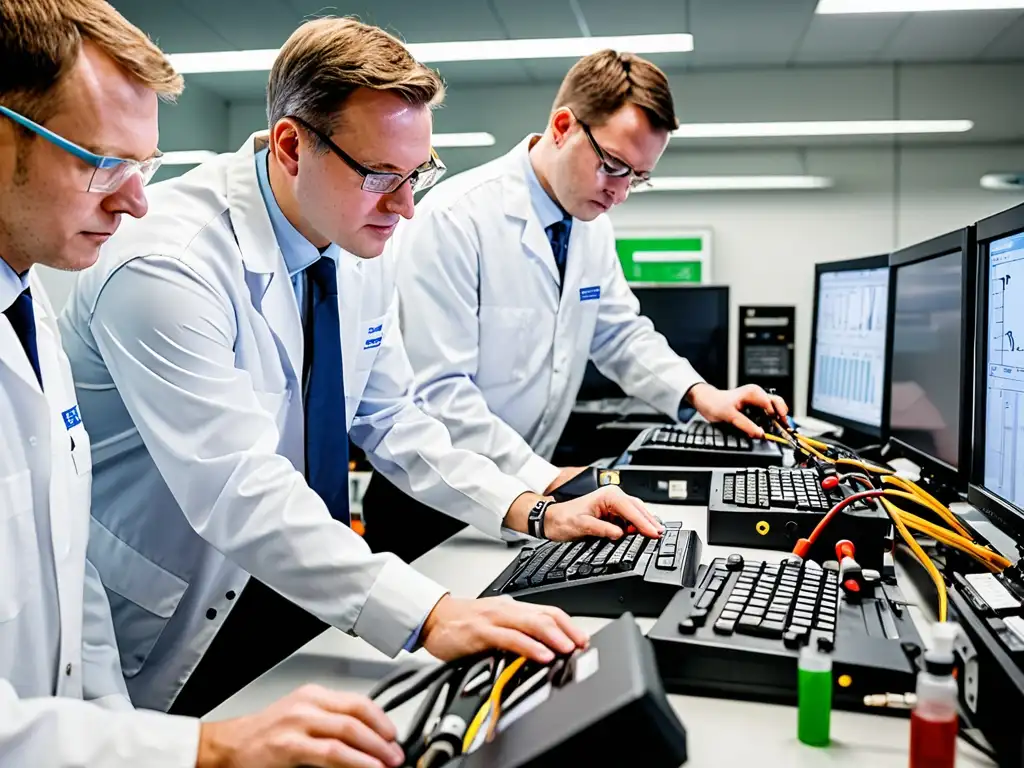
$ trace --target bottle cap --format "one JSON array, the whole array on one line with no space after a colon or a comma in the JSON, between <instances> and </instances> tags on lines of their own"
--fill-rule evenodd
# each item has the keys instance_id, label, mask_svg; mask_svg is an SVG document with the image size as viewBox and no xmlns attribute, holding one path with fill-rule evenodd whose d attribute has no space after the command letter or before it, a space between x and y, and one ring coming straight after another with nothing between
<instances>
[{"instance_id":1,"label":"bottle cap","mask_svg":"<svg viewBox=\"0 0 1024 768\"><path fill-rule=\"evenodd\" d=\"M802 647L799 654L798 663L799 669L815 672L826 672L831 670L832 666L832 659L830 655L819 649L815 643L811 643Z\"/></svg>"},{"instance_id":2,"label":"bottle cap","mask_svg":"<svg viewBox=\"0 0 1024 768\"><path fill-rule=\"evenodd\" d=\"M954 645L959 632L957 623L948 622L936 622L932 628L932 647L926 651L924 658L926 668L930 673L938 675L946 675L951 674L955 663L954 650Z\"/></svg>"}]
</instances>

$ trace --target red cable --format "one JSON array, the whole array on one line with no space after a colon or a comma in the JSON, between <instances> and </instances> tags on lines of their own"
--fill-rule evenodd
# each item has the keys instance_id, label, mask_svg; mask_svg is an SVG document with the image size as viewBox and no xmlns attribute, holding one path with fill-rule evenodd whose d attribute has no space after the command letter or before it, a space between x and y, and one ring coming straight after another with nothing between
<instances>
[{"instance_id":1,"label":"red cable","mask_svg":"<svg viewBox=\"0 0 1024 768\"><path fill-rule=\"evenodd\" d=\"M839 502L822 518L809 536L798 541L794 548L793 553L801 557L806 557L808 551L817 538L832 519L836 515L846 507L855 502L862 499L879 497L885 494L885 490L872 490L855 493L845 498Z\"/></svg>"}]
</instances>

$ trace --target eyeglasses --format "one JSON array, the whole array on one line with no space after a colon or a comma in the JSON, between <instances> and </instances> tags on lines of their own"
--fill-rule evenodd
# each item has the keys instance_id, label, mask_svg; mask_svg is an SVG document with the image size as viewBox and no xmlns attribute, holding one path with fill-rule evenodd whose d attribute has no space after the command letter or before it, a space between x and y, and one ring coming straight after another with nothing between
<instances>
[{"instance_id":1,"label":"eyeglasses","mask_svg":"<svg viewBox=\"0 0 1024 768\"><path fill-rule=\"evenodd\" d=\"M587 124L576 118L601 163L601 171L608 176L615 178L629 177L629 185L632 190L650 182L650 172L636 173L629 165L603 150L597 142Z\"/></svg>"},{"instance_id":2,"label":"eyeglasses","mask_svg":"<svg viewBox=\"0 0 1024 768\"><path fill-rule=\"evenodd\" d=\"M444 174L447 169L433 148L431 148L431 158L405 176L396 173L375 171L362 165L336 145L331 139L299 117L292 115L290 117L319 139L350 168L364 178L360 187L364 190L378 194L389 194L397 192L408 180L413 192L420 192L434 185Z\"/></svg>"},{"instance_id":3,"label":"eyeglasses","mask_svg":"<svg viewBox=\"0 0 1024 768\"><path fill-rule=\"evenodd\" d=\"M72 142L16 112L0 105L0 113L20 125L88 164L93 170L86 191L110 194L116 192L132 175L139 173L144 186L150 181L162 162L162 157L158 154L144 161L122 158L98 155Z\"/></svg>"}]
</instances>

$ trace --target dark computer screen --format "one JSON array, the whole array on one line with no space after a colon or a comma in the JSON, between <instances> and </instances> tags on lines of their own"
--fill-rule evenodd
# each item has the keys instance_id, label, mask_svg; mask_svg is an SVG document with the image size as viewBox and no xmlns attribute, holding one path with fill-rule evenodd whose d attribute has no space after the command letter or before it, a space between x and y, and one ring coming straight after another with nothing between
<instances>
[{"instance_id":1,"label":"dark computer screen","mask_svg":"<svg viewBox=\"0 0 1024 768\"><path fill-rule=\"evenodd\" d=\"M964 331L963 303L966 276L963 269L963 251L958 251L896 267L891 278L895 281L892 347L890 436L954 469L960 466L962 388L965 376L963 355Z\"/></svg>"},{"instance_id":2,"label":"dark computer screen","mask_svg":"<svg viewBox=\"0 0 1024 768\"><path fill-rule=\"evenodd\" d=\"M667 286L663 287L636 287L632 289L639 302L641 313L652 321L656 330L665 336L670 347L679 355L686 358L709 383L720 388L728 387L729 289L725 286ZM602 375L589 361L578 397L581 401L623 397L624 393L617 385Z\"/></svg>"},{"instance_id":3,"label":"dark computer screen","mask_svg":"<svg viewBox=\"0 0 1024 768\"><path fill-rule=\"evenodd\" d=\"M810 414L871 434L881 434L885 388L885 361L889 272L887 255L848 262L818 265L811 361Z\"/></svg>"}]
</instances>

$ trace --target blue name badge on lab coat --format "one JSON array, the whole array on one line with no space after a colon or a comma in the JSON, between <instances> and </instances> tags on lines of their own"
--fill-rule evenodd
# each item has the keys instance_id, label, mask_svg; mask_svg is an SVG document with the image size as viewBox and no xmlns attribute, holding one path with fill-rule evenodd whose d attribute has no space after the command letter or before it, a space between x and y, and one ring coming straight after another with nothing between
<instances>
[{"instance_id":1,"label":"blue name badge on lab coat","mask_svg":"<svg viewBox=\"0 0 1024 768\"><path fill-rule=\"evenodd\" d=\"M81 423L81 419L77 405L61 413L67 429L70 430Z\"/></svg>"},{"instance_id":2,"label":"blue name badge on lab coat","mask_svg":"<svg viewBox=\"0 0 1024 768\"><path fill-rule=\"evenodd\" d=\"M590 287L583 287L579 289L580 297L581 302L600 299L601 291L600 286L592 286Z\"/></svg>"},{"instance_id":3,"label":"blue name badge on lab coat","mask_svg":"<svg viewBox=\"0 0 1024 768\"><path fill-rule=\"evenodd\" d=\"M379 346L382 342L382 335L377 337L371 338L366 339L364 346L364 350L371 349Z\"/></svg>"}]
</instances>

